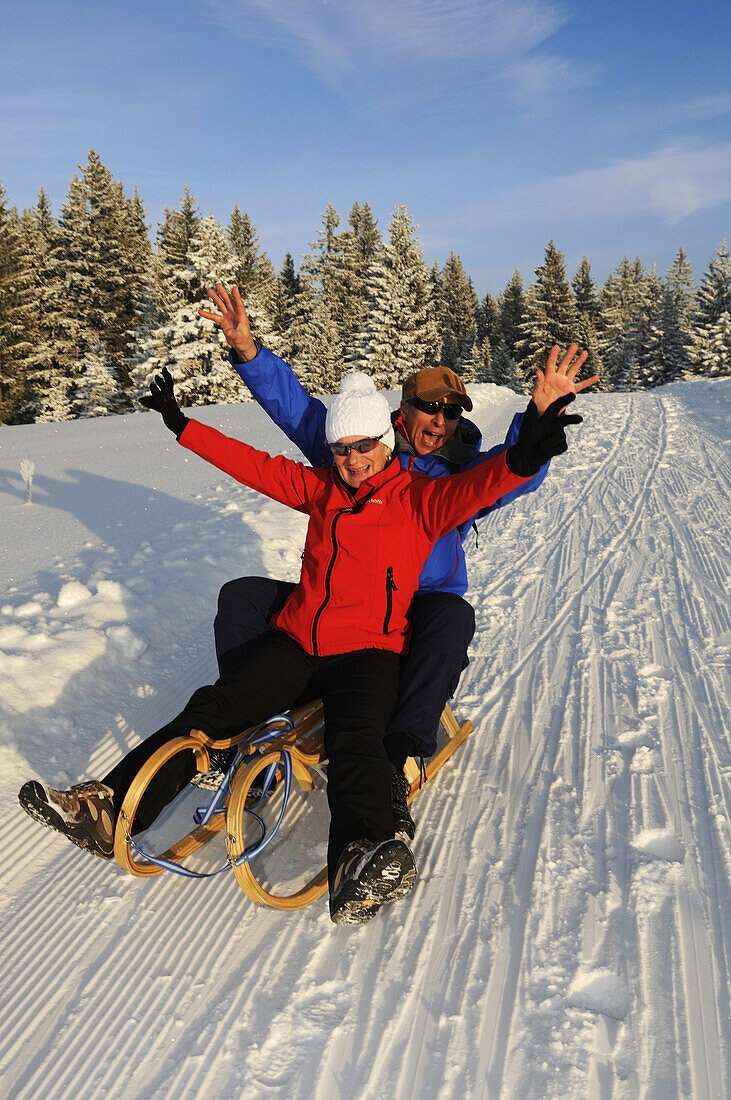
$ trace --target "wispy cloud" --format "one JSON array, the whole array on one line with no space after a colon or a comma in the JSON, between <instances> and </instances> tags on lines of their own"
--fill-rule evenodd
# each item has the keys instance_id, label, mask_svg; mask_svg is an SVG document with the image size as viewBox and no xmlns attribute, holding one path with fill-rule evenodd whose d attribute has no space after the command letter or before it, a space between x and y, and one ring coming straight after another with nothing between
<instances>
[{"instance_id":1,"label":"wispy cloud","mask_svg":"<svg viewBox=\"0 0 731 1100\"><path fill-rule=\"evenodd\" d=\"M239 10L256 9L268 17L304 50L303 57L324 76L332 78L357 70L366 62L378 69L396 61L411 63L503 57L516 50L522 53L539 44L556 31L566 18L550 0L381 0L237 0Z\"/></svg>"},{"instance_id":2,"label":"wispy cloud","mask_svg":"<svg viewBox=\"0 0 731 1100\"><path fill-rule=\"evenodd\" d=\"M721 94L698 97L685 102L680 105L677 112L677 117L682 120L701 120L722 117L731 113L731 94Z\"/></svg>"},{"instance_id":3,"label":"wispy cloud","mask_svg":"<svg viewBox=\"0 0 731 1100\"><path fill-rule=\"evenodd\" d=\"M471 210L465 215L464 223L482 227L540 222L573 222L584 219L652 215L672 224L699 211L731 201L731 143L705 144L689 140L665 145L645 156L619 160L605 166L517 187L502 194L492 194L484 210Z\"/></svg>"},{"instance_id":4,"label":"wispy cloud","mask_svg":"<svg viewBox=\"0 0 731 1100\"><path fill-rule=\"evenodd\" d=\"M507 82L512 97L523 102L534 95L544 100L554 88L557 71L566 76L569 64L546 54L533 58L530 53L543 45L569 18L566 10L550 0L233 0L209 0L216 12L245 35L253 32L252 16L256 17L259 34L263 25L274 29L280 41L327 82L346 92L354 86L360 88L377 73L383 78L392 75L416 74L427 66L441 81L443 73L435 74L434 65L447 66L458 63L469 68L491 69L492 75Z\"/></svg>"},{"instance_id":5,"label":"wispy cloud","mask_svg":"<svg viewBox=\"0 0 731 1100\"><path fill-rule=\"evenodd\" d=\"M589 78L589 69L585 66L579 66L563 58L542 54L526 56L507 64L499 76L510 98L525 111L533 115L540 115L547 112L561 95L573 92L577 84Z\"/></svg>"}]
</instances>

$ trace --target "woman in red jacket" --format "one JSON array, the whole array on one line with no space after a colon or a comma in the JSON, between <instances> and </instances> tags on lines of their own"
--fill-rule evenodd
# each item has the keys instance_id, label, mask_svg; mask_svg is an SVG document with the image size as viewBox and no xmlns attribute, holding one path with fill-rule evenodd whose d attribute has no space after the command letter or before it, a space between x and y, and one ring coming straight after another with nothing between
<instances>
[{"instance_id":1,"label":"woman in red jacket","mask_svg":"<svg viewBox=\"0 0 731 1100\"><path fill-rule=\"evenodd\" d=\"M265 635L251 640L237 671L197 690L179 715L130 752L104 779L59 791L30 780L19 792L20 805L32 816L93 853L112 859L114 825L127 789L144 762L165 742L194 728L214 738L230 735L291 705L305 691L324 700L328 800L331 817L328 851L331 919L336 923L359 924L375 915L381 905L406 895L415 881L416 867L409 845L394 836L390 764L382 741L397 699L399 656L407 645L409 607L424 562L435 539L532 476L546 458L566 450L564 426L582 418L561 415L571 396L560 399L541 417L527 413L516 446L467 472L435 480L390 461L394 442L388 405L365 373L348 374L327 414L326 431L334 457L334 469L314 469L279 456L269 456L183 415L175 400L171 376L164 370L144 402L159 412L180 443L242 482L309 516L300 581ZM144 828L191 778L195 768L187 754L179 754L160 772L144 797L136 818Z\"/></svg>"}]
</instances>

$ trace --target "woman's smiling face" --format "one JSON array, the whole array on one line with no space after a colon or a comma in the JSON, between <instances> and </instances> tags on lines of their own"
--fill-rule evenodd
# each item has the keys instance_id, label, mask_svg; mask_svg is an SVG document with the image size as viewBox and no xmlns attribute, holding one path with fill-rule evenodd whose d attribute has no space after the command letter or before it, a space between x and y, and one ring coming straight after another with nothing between
<instances>
[{"instance_id":1,"label":"woman's smiling face","mask_svg":"<svg viewBox=\"0 0 731 1100\"><path fill-rule=\"evenodd\" d=\"M391 455L391 450L381 442L377 441L373 449L364 453L351 449L347 455L333 455L335 466L342 480L352 489L357 489L365 481L385 468ZM364 436L348 436L337 441L341 444L350 444L355 443L364 438Z\"/></svg>"}]
</instances>

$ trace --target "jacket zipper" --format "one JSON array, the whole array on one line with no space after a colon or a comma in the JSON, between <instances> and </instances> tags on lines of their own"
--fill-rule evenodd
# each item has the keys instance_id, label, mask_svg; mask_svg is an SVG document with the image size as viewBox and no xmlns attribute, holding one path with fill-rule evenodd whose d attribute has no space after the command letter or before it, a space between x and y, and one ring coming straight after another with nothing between
<instances>
[{"instance_id":1,"label":"jacket zipper","mask_svg":"<svg viewBox=\"0 0 731 1100\"><path fill-rule=\"evenodd\" d=\"M388 566L386 574L386 613L383 625L383 633L387 635L389 627L392 610L392 593L398 590L394 582L392 566Z\"/></svg>"},{"instance_id":2,"label":"jacket zipper","mask_svg":"<svg viewBox=\"0 0 731 1100\"><path fill-rule=\"evenodd\" d=\"M325 596L317 610L313 619L311 635L313 655L318 657L317 636L317 629L320 618L330 599L330 581L339 548L336 536L336 525L342 516L348 514L358 514L368 502L375 491L375 487L372 487L366 496L352 506L338 511L333 519L331 527L331 535L333 543L333 549L326 573L325 580Z\"/></svg>"},{"instance_id":3,"label":"jacket zipper","mask_svg":"<svg viewBox=\"0 0 731 1100\"><path fill-rule=\"evenodd\" d=\"M342 515L354 512L354 508L348 508L338 512L333 519L331 529L331 533L333 544L333 549L326 573L325 578L325 595L323 600L317 610L313 619L311 634L313 653L314 656L318 656L317 637L317 629L319 622L321 616L330 599L330 582L338 550L339 549L336 536L336 526Z\"/></svg>"}]
</instances>

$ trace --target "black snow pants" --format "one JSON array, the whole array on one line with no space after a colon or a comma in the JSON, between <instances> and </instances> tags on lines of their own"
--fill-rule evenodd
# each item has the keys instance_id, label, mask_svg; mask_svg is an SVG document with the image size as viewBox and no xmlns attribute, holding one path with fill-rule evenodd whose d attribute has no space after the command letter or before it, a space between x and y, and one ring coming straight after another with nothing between
<instances>
[{"instance_id":1,"label":"black snow pants","mask_svg":"<svg viewBox=\"0 0 731 1100\"><path fill-rule=\"evenodd\" d=\"M226 673L214 684L197 689L180 715L129 752L102 781L113 789L117 814L132 780L146 760L164 743L195 728L214 738L232 735L293 705L295 699L322 697L324 705L324 741L328 762L327 794L331 817L327 864L330 876L345 845L351 840L364 838L378 842L394 836L391 790L392 768L384 746L386 728L397 702L399 658L395 653L370 649L323 657L312 656L282 631L268 630L245 645L239 652L235 671ZM196 769L192 752L177 754L157 775L142 798L136 820L146 828L192 777Z\"/></svg>"},{"instance_id":2,"label":"black snow pants","mask_svg":"<svg viewBox=\"0 0 731 1100\"><path fill-rule=\"evenodd\" d=\"M401 659L400 686L397 706L388 726L386 743L388 754L395 766L402 767L408 755L430 756L435 752L440 717L446 701L454 695L461 673L468 663L467 651L475 630L474 611L469 603L459 596L448 593L416 593L410 612L411 635L409 652ZM269 620L283 605L295 586L291 583L260 577L246 577L229 581L221 588L214 628L216 651L221 674L234 670L241 654L250 639L269 630Z\"/></svg>"}]
</instances>

